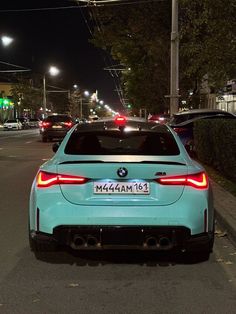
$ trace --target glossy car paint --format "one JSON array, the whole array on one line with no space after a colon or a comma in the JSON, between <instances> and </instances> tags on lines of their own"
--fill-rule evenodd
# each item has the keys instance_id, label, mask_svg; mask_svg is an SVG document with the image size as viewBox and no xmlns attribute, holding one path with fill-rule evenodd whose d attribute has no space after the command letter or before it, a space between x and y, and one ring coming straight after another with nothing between
<instances>
[{"instance_id":1,"label":"glossy car paint","mask_svg":"<svg viewBox=\"0 0 236 314\"><path fill-rule=\"evenodd\" d=\"M93 179L82 185L54 185L47 188L37 188L35 179L32 186L30 200L30 229L32 234L39 231L51 235L55 227L62 226L143 226L179 226L189 228L192 236L207 232L212 232L214 228L214 218L211 186L204 189L198 189L187 186L167 186L159 184L153 180L159 177L158 173L164 172L168 175L175 176L182 174L197 173L205 170L200 164L190 158L177 135L169 128L179 146L180 154L176 156L157 156L101 155L89 156L85 155L77 156L63 154L69 137L76 127L75 125L67 134L53 158L42 165L39 170L55 173L77 175ZM129 183L133 180L150 182L150 195L93 195L93 181L120 181L117 171L121 166L129 170L126 179ZM207 215L207 226L205 222L205 211ZM98 160L102 160L102 163L92 163Z\"/></svg>"}]
</instances>

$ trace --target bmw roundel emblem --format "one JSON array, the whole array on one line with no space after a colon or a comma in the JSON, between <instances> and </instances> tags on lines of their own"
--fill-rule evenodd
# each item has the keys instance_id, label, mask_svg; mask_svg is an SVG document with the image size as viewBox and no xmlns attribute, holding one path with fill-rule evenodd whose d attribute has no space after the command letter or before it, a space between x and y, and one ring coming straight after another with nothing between
<instances>
[{"instance_id":1,"label":"bmw roundel emblem","mask_svg":"<svg viewBox=\"0 0 236 314\"><path fill-rule=\"evenodd\" d=\"M123 177L127 176L128 172L129 171L125 168L122 167L118 169L117 172L117 173L119 177Z\"/></svg>"}]
</instances>

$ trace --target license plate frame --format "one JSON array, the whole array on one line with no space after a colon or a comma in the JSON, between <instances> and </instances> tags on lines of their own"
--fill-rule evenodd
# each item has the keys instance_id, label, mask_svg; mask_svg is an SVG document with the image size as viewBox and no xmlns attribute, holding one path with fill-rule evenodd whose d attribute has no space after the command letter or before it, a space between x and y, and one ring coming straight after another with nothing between
<instances>
[{"instance_id":1,"label":"license plate frame","mask_svg":"<svg viewBox=\"0 0 236 314\"><path fill-rule=\"evenodd\" d=\"M130 195L149 195L150 193L150 183L148 182L142 182L138 181L130 182L99 182L99 181L93 183L93 193L96 195L103 195L107 194L114 195L123 195L121 194Z\"/></svg>"}]
</instances>

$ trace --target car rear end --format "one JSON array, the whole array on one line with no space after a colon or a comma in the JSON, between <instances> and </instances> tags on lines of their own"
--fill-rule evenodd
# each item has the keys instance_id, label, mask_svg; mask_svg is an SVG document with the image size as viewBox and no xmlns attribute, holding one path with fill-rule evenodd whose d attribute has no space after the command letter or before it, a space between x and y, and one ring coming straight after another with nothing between
<instances>
[{"instance_id":1,"label":"car rear end","mask_svg":"<svg viewBox=\"0 0 236 314\"><path fill-rule=\"evenodd\" d=\"M52 240L58 243L68 245L75 249L93 249L122 248L148 250L169 250L175 248L182 250L195 246L204 247L209 250L213 232L213 209L208 179L202 167L190 159L179 141L168 127L154 124L137 124L129 124L123 128L119 126L111 127L106 123L89 130L85 127L78 127L65 138L53 159L41 167L32 187L30 218L31 234L37 241Z\"/></svg>"},{"instance_id":2,"label":"car rear end","mask_svg":"<svg viewBox=\"0 0 236 314\"><path fill-rule=\"evenodd\" d=\"M49 140L50 141L55 138L58 139L64 138L69 129L74 125L74 121L73 120L70 116L64 115L53 115L44 119L40 124L40 133L42 137L42 141L45 142Z\"/></svg>"},{"instance_id":3,"label":"car rear end","mask_svg":"<svg viewBox=\"0 0 236 314\"><path fill-rule=\"evenodd\" d=\"M4 123L3 128L5 130L18 130L22 129L22 125L20 121L16 119L11 119L13 120L8 120Z\"/></svg>"}]
</instances>

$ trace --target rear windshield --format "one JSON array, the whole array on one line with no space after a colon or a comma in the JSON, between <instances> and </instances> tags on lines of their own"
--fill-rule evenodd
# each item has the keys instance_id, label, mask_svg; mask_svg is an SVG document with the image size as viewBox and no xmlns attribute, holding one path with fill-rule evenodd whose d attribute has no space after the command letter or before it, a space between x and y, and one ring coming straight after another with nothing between
<instances>
[{"instance_id":1,"label":"rear windshield","mask_svg":"<svg viewBox=\"0 0 236 314\"><path fill-rule=\"evenodd\" d=\"M17 120L7 120L6 123L17 123Z\"/></svg>"},{"instance_id":2,"label":"rear windshield","mask_svg":"<svg viewBox=\"0 0 236 314\"><path fill-rule=\"evenodd\" d=\"M56 116L50 116L45 119L45 121L52 122L58 122L71 121L72 119L68 116L58 116L54 115Z\"/></svg>"},{"instance_id":3,"label":"rear windshield","mask_svg":"<svg viewBox=\"0 0 236 314\"><path fill-rule=\"evenodd\" d=\"M159 133L155 132L126 132L109 132L93 133L76 132L72 133L65 148L65 154L80 155L95 155L99 154L106 155L179 155L179 149L172 134L168 132Z\"/></svg>"}]
</instances>

